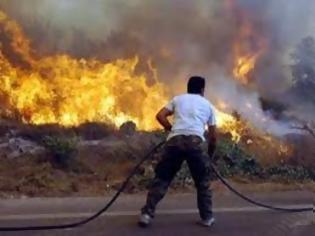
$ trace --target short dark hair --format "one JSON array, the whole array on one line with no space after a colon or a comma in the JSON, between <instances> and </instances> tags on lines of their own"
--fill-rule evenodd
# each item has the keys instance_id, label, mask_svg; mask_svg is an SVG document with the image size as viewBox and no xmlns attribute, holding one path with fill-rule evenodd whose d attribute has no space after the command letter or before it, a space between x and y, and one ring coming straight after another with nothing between
<instances>
[{"instance_id":1,"label":"short dark hair","mask_svg":"<svg viewBox=\"0 0 315 236\"><path fill-rule=\"evenodd\" d=\"M201 94L203 89L205 88L205 79L203 77L197 76L193 76L189 79L188 83L187 88L188 93L195 94Z\"/></svg>"}]
</instances>

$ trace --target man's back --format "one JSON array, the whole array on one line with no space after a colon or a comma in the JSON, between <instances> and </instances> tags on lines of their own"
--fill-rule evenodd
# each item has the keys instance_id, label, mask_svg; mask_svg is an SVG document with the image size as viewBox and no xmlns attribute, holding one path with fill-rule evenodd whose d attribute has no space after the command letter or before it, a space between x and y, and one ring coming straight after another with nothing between
<instances>
[{"instance_id":1,"label":"man's back","mask_svg":"<svg viewBox=\"0 0 315 236\"><path fill-rule=\"evenodd\" d=\"M197 135L203 138L206 124L215 125L215 121L214 112L213 108L210 102L202 96L197 94L184 94L179 96L174 97L170 103L165 107L170 111L174 112L174 122L171 133L169 138L179 135Z\"/></svg>"}]
</instances>

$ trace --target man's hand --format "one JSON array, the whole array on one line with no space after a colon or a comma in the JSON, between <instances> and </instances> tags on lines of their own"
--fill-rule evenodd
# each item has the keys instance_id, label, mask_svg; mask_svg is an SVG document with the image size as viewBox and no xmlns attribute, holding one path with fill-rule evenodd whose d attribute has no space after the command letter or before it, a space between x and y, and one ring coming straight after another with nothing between
<instances>
[{"instance_id":1,"label":"man's hand","mask_svg":"<svg viewBox=\"0 0 315 236\"><path fill-rule=\"evenodd\" d=\"M162 108L158 113L156 116L156 118L161 125L163 126L166 131L171 131L172 127L171 123L168 121L167 117L171 116L172 114L173 116L173 112L165 108Z\"/></svg>"}]
</instances>

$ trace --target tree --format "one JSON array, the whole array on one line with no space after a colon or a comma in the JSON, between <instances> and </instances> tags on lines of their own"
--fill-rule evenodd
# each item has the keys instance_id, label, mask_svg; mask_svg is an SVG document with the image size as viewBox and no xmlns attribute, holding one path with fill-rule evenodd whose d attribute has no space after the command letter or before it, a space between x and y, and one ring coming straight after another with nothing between
<instances>
[{"instance_id":1,"label":"tree","mask_svg":"<svg viewBox=\"0 0 315 236\"><path fill-rule=\"evenodd\" d=\"M292 89L295 94L304 102L309 102L315 105L315 39L311 37L307 37L302 40L298 45L295 51L292 55L292 58L295 63L291 66L292 70L292 74L294 83Z\"/></svg>"}]
</instances>

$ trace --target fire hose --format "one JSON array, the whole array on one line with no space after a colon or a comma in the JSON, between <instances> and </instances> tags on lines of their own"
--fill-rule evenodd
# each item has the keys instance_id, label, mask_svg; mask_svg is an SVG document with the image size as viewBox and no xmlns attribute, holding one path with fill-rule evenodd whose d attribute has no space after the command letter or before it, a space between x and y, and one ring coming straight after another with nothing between
<instances>
[{"instance_id":1,"label":"fire hose","mask_svg":"<svg viewBox=\"0 0 315 236\"><path fill-rule=\"evenodd\" d=\"M49 230L66 229L78 227L86 224L94 220L100 216L110 208L127 186L132 177L136 174L143 163L151 157L153 153L154 153L161 147L165 144L165 140L151 149L137 164L122 184L115 194L105 206L97 212L91 216L85 219L73 223L54 225L33 226L15 227L0 227L0 232L19 231L36 231ZM219 172L213 162L210 166L214 173L223 184L231 191L239 197L248 202L255 205L272 210L287 212L295 213L300 212L308 212L310 211L315 212L315 207L295 208L287 208L277 207L265 204L254 200L242 194L229 184ZM215 154L213 152L213 157Z\"/></svg>"}]
</instances>

